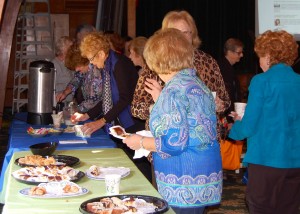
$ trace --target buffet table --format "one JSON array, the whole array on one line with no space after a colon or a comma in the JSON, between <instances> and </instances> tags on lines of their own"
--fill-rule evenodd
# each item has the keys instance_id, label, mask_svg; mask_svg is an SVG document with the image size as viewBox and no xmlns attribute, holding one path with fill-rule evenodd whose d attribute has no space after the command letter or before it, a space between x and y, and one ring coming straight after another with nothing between
<instances>
[{"instance_id":1,"label":"buffet table","mask_svg":"<svg viewBox=\"0 0 300 214\"><path fill-rule=\"evenodd\" d=\"M29 151L15 152L9 164L7 172L5 176L4 187L1 197L1 201L5 204L3 211L4 214L34 213L38 214L43 213L58 213L71 214L80 213L79 208L82 202L96 197L105 196L105 183L101 180L93 180L85 176L76 183L82 187L86 188L90 191L87 194L75 197L65 198L46 199L25 197L19 193L20 190L30 186L27 184L21 183L12 177L11 173L21 168L14 163L15 159L29 155ZM162 198L159 194L137 168L124 152L120 149L91 149L87 150L63 150L54 152L57 155L67 155L76 157L80 159L80 163L74 167L74 168L84 172L92 165L96 165L104 167L126 167L130 168L130 173L128 176L121 179L120 188L120 194L129 194L148 195ZM166 213L174 213L171 209Z\"/></svg>"},{"instance_id":2,"label":"buffet table","mask_svg":"<svg viewBox=\"0 0 300 214\"><path fill-rule=\"evenodd\" d=\"M37 143L55 141L53 142L66 141L70 141L65 144L58 143L57 150L66 150L70 149L75 150L93 148L116 148L116 145L114 141L110 139L109 135L101 129L96 132L92 134L91 138L84 138L78 137L73 133L65 133L58 135L53 135L49 134L43 137L33 137L27 134L27 129L31 126L36 129L43 127L49 128L52 126L42 125L32 125L26 123L27 113L17 113L14 119L11 124L9 134L8 150L4 158L1 174L0 181L0 193L2 190L3 178L6 171L7 166L11 159L12 155L16 152L21 151L25 151L29 150L29 146ZM86 143L78 143L79 140L86 140ZM62 127L67 127L63 125Z\"/></svg>"}]
</instances>

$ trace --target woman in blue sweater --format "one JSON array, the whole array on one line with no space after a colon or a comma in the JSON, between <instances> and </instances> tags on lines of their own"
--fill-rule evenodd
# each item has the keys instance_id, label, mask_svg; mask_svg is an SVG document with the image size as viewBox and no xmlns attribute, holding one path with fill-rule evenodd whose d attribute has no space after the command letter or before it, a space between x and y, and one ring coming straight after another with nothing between
<instances>
[{"instance_id":1,"label":"woman in blue sweater","mask_svg":"<svg viewBox=\"0 0 300 214\"><path fill-rule=\"evenodd\" d=\"M295 73L291 66L298 55L298 46L292 35L284 31L266 31L255 40L255 51L259 58L260 66L264 72L258 75L253 78L249 87L249 96L247 105L244 116L241 120L234 111L231 115L234 117L235 122L230 131L229 137L237 140L241 140L247 138L247 152L244 159L244 163L248 166L249 178L246 193L246 197L250 213L273 214L286 213L293 214L298 213L298 209L300 205L300 75Z\"/></svg>"}]
</instances>

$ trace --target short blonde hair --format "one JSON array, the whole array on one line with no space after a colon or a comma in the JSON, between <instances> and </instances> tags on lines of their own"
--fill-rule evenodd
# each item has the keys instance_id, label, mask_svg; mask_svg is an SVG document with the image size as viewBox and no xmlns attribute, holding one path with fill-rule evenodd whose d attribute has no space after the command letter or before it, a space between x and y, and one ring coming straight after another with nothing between
<instances>
[{"instance_id":1,"label":"short blonde hair","mask_svg":"<svg viewBox=\"0 0 300 214\"><path fill-rule=\"evenodd\" d=\"M182 10L183 11L171 11L166 14L163 20L162 25L162 29L171 28L173 27L174 23L176 23L178 21L183 20L188 24L192 31L192 43L194 47L195 48L199 48L201 44L201 40L198 35L198 31L194 20L192 16L186 11Z\"/></svg>"},{"instance_id":2,"label":"short blonde hair","mask_svg":"<svg viewBox=\"0 0 300 214\"><path fill-rule=\"evenodd\" d=\"M268 30L258 37L255 42L255 46L254 49L258 57L263 57L267 55L270 55L270 66L280 63L284 63L288 65L292 65L297 57L298 57L298 45L293 36L285 31L284 30L278 31L272 31Z\"/></svg>"},{"instance_id":3,"label":"short blonde hair","mask_svg":"<svg viewBox=\"0 0 300 214\"><path fill-rule=\"evenodd\" d=\"M133 49L136 54L143 57L143 53L145 45L147 41L147 38L145 37L139 36L141 37L137 37L131 40L128 46L128 50Z\"/></svg>"},{"instance_id":4,"label":"short blonde hair","mask_svg":"<svg viewBox=\"0 0 300 214\"><path fill-rule=\"evenodd\" d=\"M149 38L145 46L144 53L144 57L146 62L150 69L154 71L158 74L169 74L173 72L177 72L183 69L188 68L193 68L193 46L189 42L179 30L170 28L171 29L166 29L157 31L154 35Z\"/></svg>"},{"instance_id":5,"label":"short blonde hair","mask_svg":"<svg viewBox=\"0 0 300 214\"><path fill-rule=\"evenodd\" d=\"M88 54L94 55L98 53L100 50L104 51L105 54L109 54L108 53L110 49L110 45L106 37L106 36L103 35L103 33L97 32L91 32L84 37L80 44L80 47L81 55L86 58Z\"/></svg>"}]
</instances>

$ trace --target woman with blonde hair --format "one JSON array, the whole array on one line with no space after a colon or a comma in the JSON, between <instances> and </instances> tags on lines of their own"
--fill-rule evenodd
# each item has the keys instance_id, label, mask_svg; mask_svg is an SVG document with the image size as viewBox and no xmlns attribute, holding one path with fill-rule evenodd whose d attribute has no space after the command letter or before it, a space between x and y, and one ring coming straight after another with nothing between
<instances>
[{"instance_id":1,"label":"woman with blonde hair","mask_svg":"<svg viewBox=\"0 0 300 214\"><path fill-rule=\"evenodd\" d=\"M246 197L250 213L260 214L279 214L283 213L292 214L298 213L300 205L300 93L300 75L294 72L291 66L298 55L298 45L293 36L285 31L266 31L256 39L254 49L259 58L260 66L264 72L257 75L251 80L249 88L249 96L245 112L242 119L234 112L231 113L235 121L230 132L229 137L237 140L241 140L247 138L247 151L243 160L244 164L248 167L249 174L246 193Z\"/></svg>"},{"instance_id":2,"label":"woman with blonde hair","mask_svg":"<svg viewBox=\"0 0 300 214\"><path fill-rule=\"evenodd\" d=\"M135 150L143 148L153 152L153 159L155 175L159 193L160 193L176 213L200 214L204 212L205 207L220 203L222 190L222 168L219 144L217 140L215 103L212 94L205 84L196 76L196 70L193 69L193 46L186 40L181 32L176 29L164 29L156 33L147 41L144 52L144 56L149 68L157 73L157 74L166 84L159 95L152 94L155 103L150 115L150 128L151 132L154 137L145 137L135 134L132 135L123 140L131 149Z\"/></svg>"}]
</instances>

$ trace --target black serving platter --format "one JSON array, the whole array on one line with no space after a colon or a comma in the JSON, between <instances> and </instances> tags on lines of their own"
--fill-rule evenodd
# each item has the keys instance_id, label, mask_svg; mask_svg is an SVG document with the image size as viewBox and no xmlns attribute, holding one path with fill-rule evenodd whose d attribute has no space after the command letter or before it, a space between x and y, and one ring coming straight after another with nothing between
<instances>
[{"instance_id":1,"label":"black serving platter","mask_svg":"<svg viewBox=\"0 0 300 214\"><path fill-rule=\"evenodd\" d=\"M61 163L56 165L60 165L73 166L80 162L80 159L76 157L64 155L52 155L50 156L43 156L44 158L53 157L56 161L57 162ZM24 167L34 167L37 165L32 165L19 163L19 159L21 158L17 158L14 163L19 166Z\"/></svg>"},{"instance_id":2,"label":"black serving platter","mask_svg":"<svg viewBox=\"0 0 300 214\"><path fill-rule=\"evenodd\" d=\"M25 180L18 178L17 178L12 175L12 177L13 177L18 181L22 183L28 184L31 185L37 185L41 183L46 183L48 182L36 181L31 181ZM80 171L75 175L77 176L72 177L70 181L75 182L79 181L79 180L85 176L85 173L81 171Z\"/></svg>"},{"instance_id":3,"label":"black serving platter","mask_svg":"<svg viewBox=\"0 0 300 214\"><path fill-rule=\"evenodd\" d=\"M101 199L106 198L116 197L122 200L130 197L142 199L149 203L153 203L154 205L158 207L156 211L149 214L159 214L167 212L169 209L168 203L163 199L151 196L141 195L127 194L129 195L122 195L106 196L93 198L86 201L81 204L79 208L79 211L84 214L92 214L92 213L87 211L87 204L90 203L95 202L99 202Z\"/></svg>"}]
</instances>

